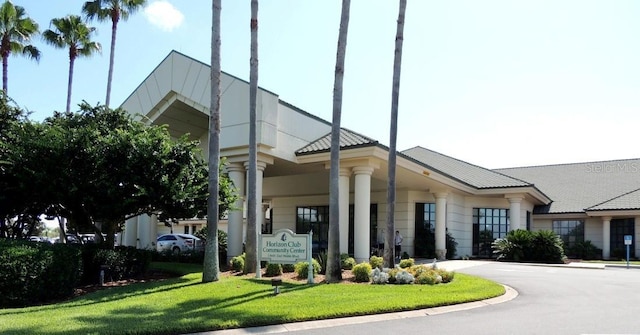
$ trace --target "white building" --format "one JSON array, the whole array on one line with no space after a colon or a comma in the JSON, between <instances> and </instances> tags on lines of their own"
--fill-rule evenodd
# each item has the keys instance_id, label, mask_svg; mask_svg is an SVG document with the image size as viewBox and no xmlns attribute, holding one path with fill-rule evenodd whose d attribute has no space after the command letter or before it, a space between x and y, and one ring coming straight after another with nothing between
<instances>
[{"instance_id":1,"label":"white building","mask_svg":"<svg viewBox=\"0 0 640 335\"><path fill-rule=\"evenodd\" d=\"M440 258L445 257L445 231L450 233L458 243L456 256L490 257L490 242L514 229L554 229L569 243L589 240L602 249L605 259L616 254L623 244L623 234L638 237L636 227L640 219L640 159L632 160L490 170L420 147L398 152L397 177L396 229L404 236L402 250L413 256L422 256L427 248L423 238L425 231L432 228L435 233L435 248ZM299 234L314 230L314 248L326 248L328 227L330 144L331 124L279 99L277 94L259 88L257 103L258 174L257 191L265 215L258 218L266 232L288 227ZM341 134L340 189L340 251L352 254L359 261L368 259L374 247L383 242L386 214L386 188L388 148L372 138L344 129ZM168 124L171 135L177 137L186 133L199 140L205 154L208 141L208 117L210 102L210 70L209 66L173 50L123 103L122 107L133 114L142 114L150 124ZM221 155L228 160L227 172L237 187L244 191L248 158L249 108L249 83L232 76L222 73ZM153 218L143 216L127 221L123 243L150 248L162 226ZM229 256L241 254L244 230L242 210L228 213ZM204 222L184 222L177 232L190 231L200 227ZM506 154L489 148L494 154ZM242 199L235 206L243 208Z\"/></svg>"}]
</instances>

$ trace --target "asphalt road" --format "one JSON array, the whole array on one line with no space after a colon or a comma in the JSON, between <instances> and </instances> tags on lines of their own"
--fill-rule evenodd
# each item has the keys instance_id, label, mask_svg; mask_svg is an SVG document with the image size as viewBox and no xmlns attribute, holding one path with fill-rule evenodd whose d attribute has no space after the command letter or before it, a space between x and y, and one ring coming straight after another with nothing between
<instances>
[{"instance_id":1,"label":"asphalt road","mask_svg":"<svg viewBox=\"0 0 640 335\"><path fill-rule=\"evenodd\" d=\"M640 334L640 269L609 269L603 270L566 268L500 263L489 263L458 270L460 272L481 276L510 286L518 291L518 297L505 303L468 310L458 311L442 314L331 327L287 332L287 334L386 334L572 334Z\"/></svg>"}]
</instances>

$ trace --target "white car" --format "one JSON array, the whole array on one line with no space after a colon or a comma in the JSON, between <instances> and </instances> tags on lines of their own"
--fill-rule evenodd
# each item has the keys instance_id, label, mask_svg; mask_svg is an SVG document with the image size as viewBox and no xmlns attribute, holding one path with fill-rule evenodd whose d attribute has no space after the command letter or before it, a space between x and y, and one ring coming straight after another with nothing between
<instances>
[{"instance_id":1,"label":"white car","mask_svg":"<svg viewBox=\"0 0 640 335\"><path fill-rule=\"evenodd\" d=\"M200 251L204 249L203 241L199 238L193 235L189 234L165 234L158 237L156 243L156 248L157 252L170 251L174 253L179 253L187 251Z\"/></svg>"}]
</instances>

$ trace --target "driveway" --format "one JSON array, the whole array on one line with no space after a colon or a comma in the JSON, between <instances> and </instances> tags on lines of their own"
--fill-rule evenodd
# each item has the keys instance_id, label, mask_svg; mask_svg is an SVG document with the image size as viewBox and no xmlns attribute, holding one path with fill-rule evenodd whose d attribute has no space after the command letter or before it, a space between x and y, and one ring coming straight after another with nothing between
<instances>
[{"instance_id":1,"label":"driveway","mask_svg":"<svg viewBox=\"0 0 640 335\"><path fill-rule=\"evenodd\" d=\"M520 294L514 299L503 303L433 315L424 315L407 314L394 319L376 320L374 316L367 323L345 324L336 320L336 326L311 329L299 325L289 328L281 327L234 330L234 334L254 334L285 331L289 334L422 334L625 334L640 334L640 269L609 268L605 269L589 269L565 267L553 267L491 262L452 261L441 265L445 268L490 279L514 288Z\"/></svg>"}]
</instances>

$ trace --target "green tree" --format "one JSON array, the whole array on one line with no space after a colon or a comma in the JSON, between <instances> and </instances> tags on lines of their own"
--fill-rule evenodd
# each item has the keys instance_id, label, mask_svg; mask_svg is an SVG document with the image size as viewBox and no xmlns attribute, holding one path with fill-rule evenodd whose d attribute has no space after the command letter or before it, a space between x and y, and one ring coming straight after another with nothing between
<instances>
[{"instance_id":1,"label":"green tree","mask_svg":"<svg viewBox=\"0 0 640 335\"><path fill-rule=\"evenodd\" d=\"M74 63L77 57L89 57L96 53L101 51L101 47L100 43L91 40L92 36L95 31L95 28L87 25L80 16L74 15L70 15L63 18L56 18L51 20L51 24L56 30L47 29L43 34L45 41L55 47L61 49L68 48L69 54L69 64L68 89L66 107L65 111L69 114L70 110Z\"/></svg>"},{"instance_id":2,"label":"green tree","mask_svg":"<svg viewBox=\"0 0 640 335\"><path fill-rule=\"evenodd\" d=\"M247 194L247 227L245 273L254 272L257 278L261 278L261 271L260 260L258 257L258 238L260 231L257 222L258 209L262 199L257 199L257 147L256 130L257 124L256 115L258 76L258 0L251 0L251 12L250 31L251 35L250 48L251 55L250 60L250 79L249 112L250 117L249 128L249 160Z\"/></svg>"},{"instance_id":3,"label":"green tree","mask_svg":"<svg viewBox=\"0 0 640 335\"><path fill-rule=\"evenodd\" d=\"M220 84L221 71L220 56L220 28L221 0L212 0L212 23L211 46L211 90L209 126L208 157L208 199L207 206L208 210L207 221L207 234L210 242L205 244L205 253L202 282L211 282L219 280L218 235L218 223L219 179L220 175L218 167L220 163L220 99L221 95Z\"/></svg>"},{"instance_id":4,"label":"green tree","mask_svg":"<svg viewBox=\"0 0 640 335\"><path fill-rule=\"evenodd\" d=\"M111 33L110 56L108 75L106 96L105 105L108 107L110 103L110 99L112 80L113 76L114 58L117 31L117 27L120 20L125 21L129 18L129 15L134 13L146 4L146 0L95 0L86 2L83 6L82 11L90 21L95 18L100 22L110 20L112 24Z\"/></svg>"},{"instance_id":5,"label":"green tree","mask_svg":"<svg viewBox=\"0 0 640 335\"><path fill-rule=\"evenodd\" d=\"M396 168L397 154L396 150L399 95L402 53L404 21L406 8L406 0L400 0L399 5L399 12L397 22L397 31L395 41L395 45L392 88L392 96L390 130L390 141L388 161L387 209L386 232L385 238L384 259L385 266L393 269L395 257L399 257L401 255L394 255L395 212L396 194Z\"/></svg>"},{"instance_id":6,"label":"green tree","mask_svg":"<svg viewBox=\"0 0 640 335\"><path fill-rule=\"evenodd\" d=\"M333 111L331 141L330 158L330 203L327 264L326 277L327 282L339 282L342 278L339 246L340 240L339 227L340 211L339 186L340 152L340 131L342 103L344 70L345 59L350 7L350 0L343 0L342 7L337 48L337 54L334 80L333 103Z\"/></svg>"},{"instance_id":7,"label":"green tree","mask_svg":"<svg viewBox=\"0 0 640 335\"><path fill-rule=\"evenodd\" d=\"M31 59L39 60L40 56L40 52L37 48L30 44L31 38L39 34L39 28L37 23L32 19L27 16L24 8L20 6L14 6L12 2L7 0L0 7L0 33L1 37L0 46L0 54L2 55L3 77L3 90L6 94L8 90L8 59L11 54L21 54Z\"/></svg>"}]
</instances>

